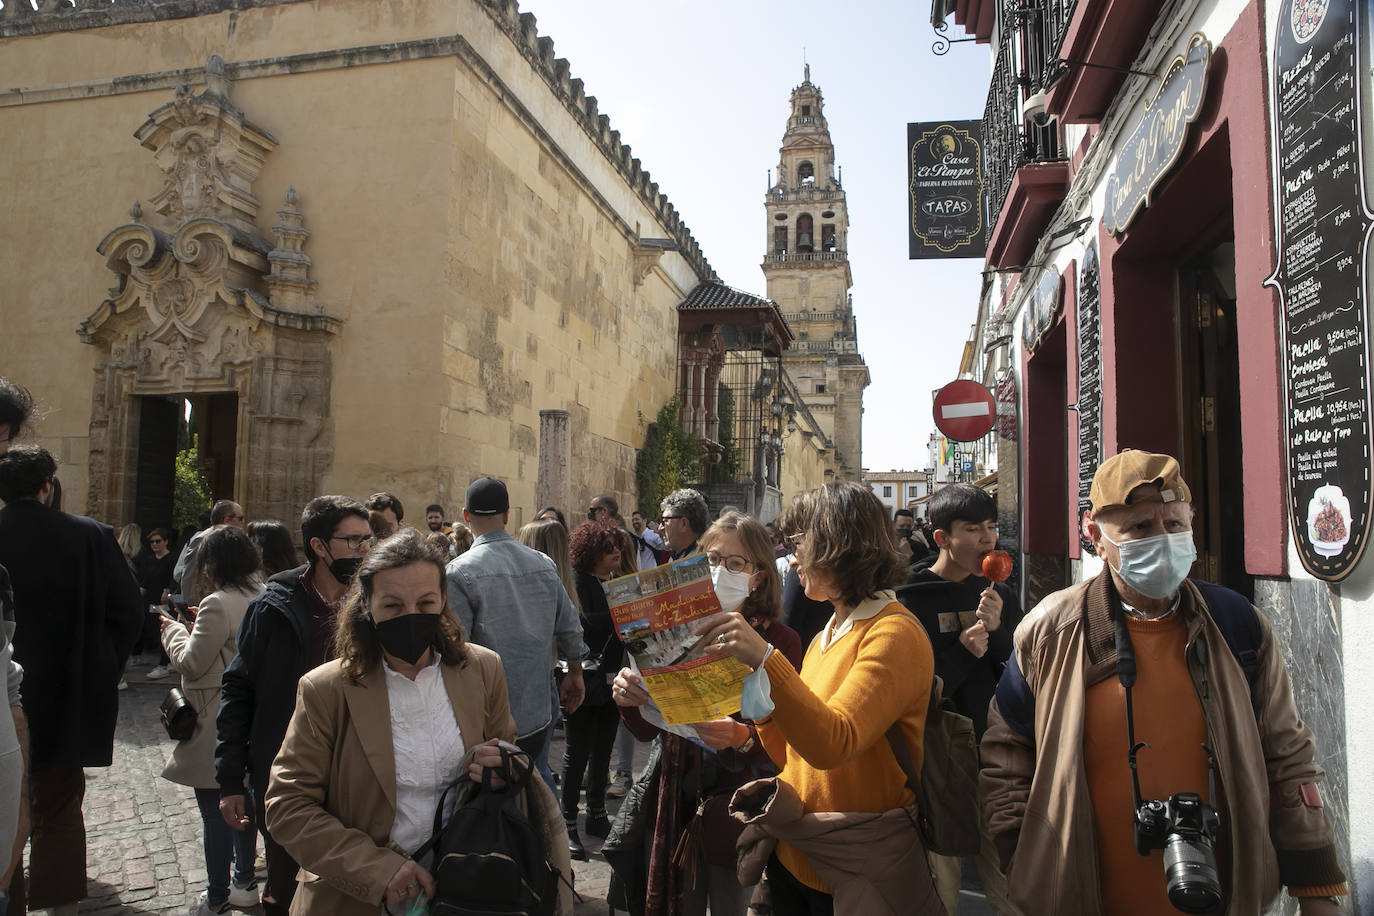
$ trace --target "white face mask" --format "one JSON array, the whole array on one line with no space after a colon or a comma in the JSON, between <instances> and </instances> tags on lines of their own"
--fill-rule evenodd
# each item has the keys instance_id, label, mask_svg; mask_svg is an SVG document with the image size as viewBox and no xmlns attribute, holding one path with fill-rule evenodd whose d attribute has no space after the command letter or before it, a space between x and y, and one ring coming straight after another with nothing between
<instances>
[{"instance_id":1,"label":"white face mask","mask_svg":"<svg viewBox=\"0 0 1374 916\"><path fill-rule=\"evenodd\" d=\"M1196 552L1192 530L1170 533L1117 543L1103 532L1103 538L1119 548L1121 566L1116 571L1127 585L1144 596L1156 599L1169 598L1176 594L1196 558Z\"/></svg>"},{"instance_id":2,"label":"white face mask","mask_svg":"<svg viewBox=\"0 0 1374 916\"><path fill-rule=\"evenodd\" d=\"M729 612L737 610L750 593L751 574L731 572L723 564L711 568L712 584L723 610Z\"/></svg>"}]
</instances>

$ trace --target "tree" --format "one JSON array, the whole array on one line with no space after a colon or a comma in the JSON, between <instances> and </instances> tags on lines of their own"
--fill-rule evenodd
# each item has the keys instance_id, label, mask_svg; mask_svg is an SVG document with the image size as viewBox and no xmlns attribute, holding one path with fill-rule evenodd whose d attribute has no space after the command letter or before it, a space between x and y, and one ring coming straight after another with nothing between
<instances>
[{"instance_id":1,"label":"tree","mask_svg":"<svg viewBox=\"0 0 1374 916\"><path fill-rule=\"evenodd\" d=\"M178 532L187 526L196 524L199 513L210 508L210 487L199 471L197 462L198 448L198 437L192 434L190 448L178 451L175 458L174 471L173 522Z\"/></svg>"},{"instance_id":2,"label":"tree","mask_svg":"<svg viewBox=\"0 0 1374 916\"><path fill-rule=\"evenodd\" d=\"M674 399L663 406L654 422L646 430L644 446L637 455L636 474L638 497L636 508L650 518L656 515L660 502L668 493L697 481L701 473L696 440L680 427L678 402Z\"/></svg>"}]
</instances>

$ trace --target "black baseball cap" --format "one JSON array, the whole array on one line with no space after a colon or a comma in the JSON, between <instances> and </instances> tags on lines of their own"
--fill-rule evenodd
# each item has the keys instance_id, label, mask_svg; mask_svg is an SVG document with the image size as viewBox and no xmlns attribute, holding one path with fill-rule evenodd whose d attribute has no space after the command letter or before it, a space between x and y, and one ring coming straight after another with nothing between
<instances>
[{"instance_id":1,"label":"black baseball cap","mask_svg":"<svg viewBox=\"0 0 1374 916\"><path fill-rule=\"evenodd\" d=\"M507 488L503 481L492 477L483 477L472 481L466 492L465 507L471 514L485 516L497 515L509 511L509 498Z\"/></svg>"}]
</instances>

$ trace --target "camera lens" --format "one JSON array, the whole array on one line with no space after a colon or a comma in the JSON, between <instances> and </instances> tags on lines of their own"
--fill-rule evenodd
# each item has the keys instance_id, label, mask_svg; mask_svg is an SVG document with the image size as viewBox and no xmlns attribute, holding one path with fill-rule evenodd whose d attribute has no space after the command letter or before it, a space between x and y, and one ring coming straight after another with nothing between
<instances>
[{"instance_id":1,"label":"camera lens","mask_svg":"<svg viewBox=\"0 0 1374 916\"><path fill-rule=\"evenodd\" d=\"M1190 841L1177 832L1168 837L1163 854L1167 891L1170 901L1177 910L1192 914L1209 914L1219 909L1222 902L1222 894L1213 852L1209 843L1204 840Z\"/></svg>"}]
</instances>

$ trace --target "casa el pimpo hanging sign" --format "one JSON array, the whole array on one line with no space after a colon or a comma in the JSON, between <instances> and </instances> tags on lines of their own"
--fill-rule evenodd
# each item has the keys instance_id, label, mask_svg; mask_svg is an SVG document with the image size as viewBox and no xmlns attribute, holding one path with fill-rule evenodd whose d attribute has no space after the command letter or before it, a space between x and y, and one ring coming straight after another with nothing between
<instances>
[{"instance_id":1,"label":"casa el pimpo hanging sign","mask_svg":"<svg viewBox=\"0 0 1374 916\"><path fill-rule=\"evenodd\" d=\"M1141 122L1121 147L1106 186L1106 210L1103 222L1108 232L1115 236L1126 230L1139 211L1149 204L1151 193L1180 157L1187 135L1187 127L1197 118L1205 95L1207 70L1212 46L1200 32L1190 38L1185 53L1173 59L1154 98L1146 104Z\"/></svg>"},{"instance_id":2,"label":"casa el pimpo hanging sign","mask_svg":"<svg viewBox=\"0 0 1374 916\"><path fill-rule=\"evenodd\" d=\"M1327 580L1340 581L1356 566L1366 546L1371 528L1371 407L1366 283L1369 234L1374 222L1367 200L1363 162L1361 89L1368 66L1369 8L1367 0L1282 0L1273 44L1272 145L1278 267L1265 282L1280 291L1284 367L1288 504L1298 556L1307 572Z\"/></svg>"},{"instance_id":3,"label":"casa el pimpo hanging sign","mask_svg":"<svg viewBox=\"0 0 1374 916\"><path fill-rule=\"evenodd\" d=\"M978 120L908 123L909 259L983 257L986 251L985 196L983 161L983 124Z\"/></svg>"}]
</instances>

